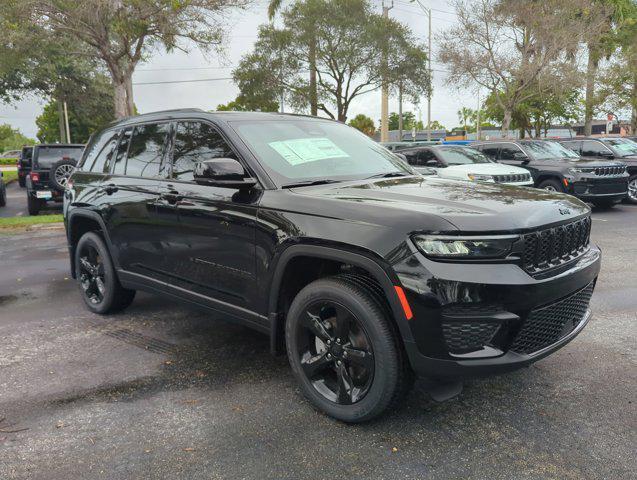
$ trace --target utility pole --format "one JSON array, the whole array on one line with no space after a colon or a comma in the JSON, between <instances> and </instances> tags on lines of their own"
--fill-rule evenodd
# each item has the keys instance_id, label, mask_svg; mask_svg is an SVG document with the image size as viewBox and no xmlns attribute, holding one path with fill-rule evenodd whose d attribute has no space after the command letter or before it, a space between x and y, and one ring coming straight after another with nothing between
<instances>
[{"instance_id":1,"label":"utility pole","mask_svg":"<svg viewBox=\"0 0 637 480\"><path fill-rule=\"evenodd\" d=\"M383 76L381 88L381 142L387 142L389 139L389 126L388 122L389 112L388 102L389 92L389 88L386 69L388 64L387 54L387 48L385 47L382 52L382 68L383 70L382 74ZM389 11L393 6L393 0L391 6L386 6L383 0L383 17L387 19L389 16Z\"/></svg>"},{"instance_id":2,"label":"utility pole","mask_svg":"<svg viewBox=\"0 0 637 480\"><path fill-rule=\"evenodd\" d=\"M481 134L481 120L480 116L481 110L480 93L480 89L478 87L477 96L477 100L478 102L476 116L476 132L477 140L480 140Z\"/></svg>"},{"instance_id":3,"label":"utility pole","mask_svg":"<svg viewBox=\"0 0 637 480\"><path fill-rule=\"evenodd\" d=\"M430 82L430 87L427 96L427 140L430 141L431 139L431 86L433 82L432 70L431 66L432 46L432 24L431 9L423 5L423 3L419 0L415 0L418 5L424 11L428 18L428 57L427 55L428 70Z\"/></svg>"},{"instance_id":4,"label":"utility pole","mask_svg":"<svg viewBox=\"0 0 637 480\"><path fill-rule=\"evenodd\" d=\"M69 119L68 114L67 105L66 101L64 101L63 106L65 122L66 134L66 140L69 145L71 143L71 139L69 123Z\"/></svg>"}]
</instances>

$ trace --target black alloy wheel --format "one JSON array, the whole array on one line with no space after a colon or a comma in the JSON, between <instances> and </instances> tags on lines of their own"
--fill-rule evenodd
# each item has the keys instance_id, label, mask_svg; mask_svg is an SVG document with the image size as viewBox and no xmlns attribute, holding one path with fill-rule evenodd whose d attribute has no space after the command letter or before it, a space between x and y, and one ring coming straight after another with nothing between
<instances>
[{"instance_id":1,"label":"black alloy wheel","mask_svg":"<svg viewBox=\"0 0 637 480\"><path fill-rule=\"evenodd\" d=\"M97 232L86 232L80 239L75 247L74 261L75 265L75 276L78 282L82 298L88 309L95 313L104 314L118 312L131 304L135 296L136 291L123 288L119 281L117 274L108 249L102 237Z\"/></svg>"},{"instance_id":2,"label":"black alloy wheel","mask_svg":"<svg viewBox=\"0 0 637 480\"><path fill-rule=\"evenodd\" d=\"M338 404L349 405L358 402L367 394L374 376L374 356L371 343L361 324L345 306L329 301L320 301L309 305L301 319L301 327L297 332L297 354L300 358L301 366L306 376L318 393L328 400Z\"/></svg>"},{"instance_id":3,"label":"black alloy wheel","mask_svg":"<svg viewBox=\"0 0 637 480\"><path fill-rule=\"evenodd\" d=\"M407 393L412 384L413 376L394 321L382 289L370 277L350 273L316 280L307 285L296 295L287 313L285 335L288 357L294 374L304 396L319 410L339 420L352 423L362 422L375 418Z\"/></svg>"},{"instance_id":4,"label":"black alloy wheel","mask_svg":"<svg viewBox=\"0 0 637 480\"><path fill-rule=\"evenodd\" d=\"M103 260L100 255L95 246L90 244L84 244L79 254L79 281L84 294L89 301L94 304L98 304L102 302L106 292L105 277L105 273Z\"/></svg>"}]
</instances>

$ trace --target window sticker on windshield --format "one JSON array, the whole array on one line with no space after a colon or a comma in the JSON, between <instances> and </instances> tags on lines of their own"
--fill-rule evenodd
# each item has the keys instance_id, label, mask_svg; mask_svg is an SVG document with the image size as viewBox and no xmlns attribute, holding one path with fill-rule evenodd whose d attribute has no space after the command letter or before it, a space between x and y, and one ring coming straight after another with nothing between
<instances>
[{"instance_id":1,"label":"window sticker on windshield","mask_svg":"<svg viewBox=\"0 0 637 480\"><path fill-rule=\"evenodd\" d=\"M297 165L314 161L342 157L350 157L345 152L336 145L330 139L324 138L306 138L280 141L268 143L275 150L291 165Z\"/></svg>"}]
</instances>

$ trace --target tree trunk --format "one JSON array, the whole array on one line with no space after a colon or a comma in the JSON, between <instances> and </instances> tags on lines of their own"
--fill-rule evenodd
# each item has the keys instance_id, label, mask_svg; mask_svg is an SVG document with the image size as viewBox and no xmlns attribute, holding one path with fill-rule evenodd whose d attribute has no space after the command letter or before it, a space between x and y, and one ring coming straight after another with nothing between
<instances>
[{"instance_id":1,"label":"tree trunk","mask_svg":"<svg viewBox=\"0 0 637 480\"><path fill-rule=\"evenodd\" d=\"M318 116L318 100L317 87L316 64L316 40L313 31L312 34L309 45L309 88L310 112L312 116Z\"/></svg>"},{"instance_id":2,"label":"tree trunk","mask_svg":"<svg viewBox=\"0 0 637 480\"><path fill-rule=\"evenodd\" d=\"M592 132L592 124L594 108L594 94L595 80L597 75L598 63L598 53L595 47L588 45L588 58L586 76L585 108L584 135L590 136Z\"/></svg>"},{"instance_id":3,"label":"tree trunk","mask_svg":"<svg viewBox=\"0 0 637 480\"><path fill-rule=\"evenodd\" d=\"M125 79L126 98L127 116L131 116L135 115L135 109L133 93L132 74Z\"/></svg>"},{"instance_id":4,"label":"tree trunk","mask_svg":"<svg viewBox=\"0 0 637 480\"><path fill-rule=\"evenodd\" d=\"M503 138L508 138L508 133L512 118L512 111L508 108L504 108L504 112L502 126L502 130L501 128Z\"/></svg>"},{"instance_id":5,"label":"tree trunk","mask_svg":"<svg viewBox=\"0 0 637 480\"><path fill-rule=\"evenodd\" d=\"M125 82L118 81L115 79L113 79L114 89L114 114L117 119L126 118L128 109L127 106L126 91L126 87Z\"/></svg>"},{"instance_id":6,"label":"tree trunk","mask_svg":"<svg viewBox=\"0 0 637 480\"><path fill-rule=\"evenodd\" d=\"M58 116L59 132L60 138L59 143L65 143L66 139L66 132L64 115L63 106L63 101L60 99L56 99L58 111Z\"/></svg>"},{"instance_id":7,"label":"tree trunk","mask_svg":"<svg viewBox=\"0 0 637 480\"><path fill-rule=\"evenodd\" d=\"M402 83L399 83L398 96L398 123L399 137L399 141L403 140L403 121L402 98Z\"/></svg>"}]
</instances>

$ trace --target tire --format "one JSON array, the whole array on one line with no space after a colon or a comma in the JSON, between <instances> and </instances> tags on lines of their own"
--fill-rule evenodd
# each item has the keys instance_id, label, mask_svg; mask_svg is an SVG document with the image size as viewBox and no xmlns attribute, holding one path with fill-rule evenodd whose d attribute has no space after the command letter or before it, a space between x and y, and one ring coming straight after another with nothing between
<instances>
[{"instance_id":1,"label":"tire","mask_svg":"<svg viewBox=\"0 0 637 480\"><path fill-rule=\"evenodd\" d=\"M117 276L110 254L102 238L97 233L88 232L81 237L75 248L75 272L82 299L90 311L100 314L114 313L123 310L131 304L135 296L136 291L126 289L122 287Z\"/></svg>"},{"instance_id":2,"label":"tire","mask_svg":"<svg viewBox=\"0 0 637 480\"><path fill-rule=\"evenodd\" d=\"M18 181L19 187L24 188L26 187L26 177L24 176L20 177L18 177Z\"/></svg>"},{"instance_id":3,"label":"tire","mask_svg":"<svg viewBox=\"0 0 637 480\"><path fill-rule=\"evenodd\" d=\"M49 174L49 184L52 188L61 192L65 190L68 179L73 172L77 163L74 159L62 159L52 165Z\"/></svg>"},{"instance_id":4,"label":"tire","mask_svg":"<svg viewBox=\"0 0 637 480\"><path fill-rule=\"evenodd\" d=\"M628 195L626 198L626 202L632 204L637 204L637 173L630 176L628 183Z\"/></svg>"},{"instance_id":5,"label":"tire","mask_svg":"<svg viewBox=\"0 0 637 480\"><path fill-rule=\"evenodd\" d=\"M553 179L549 179L542 181L538 186L538 188L549 191L554 192L565 192L564 188L561 183L557 180Z\"/></svg>"},{"instance_id":6,"label":"tire","mask_svg":"<svg viewBox=\"0 0 637 480\"><path fill-rule=\"evenodd\" d=\"M4 184L0 184L0 207L2 207L6 206L6 187Z\"/></svg>"},{"instance_id":7,"label":"tire","mask_svg":"<svg viewBox=\"0 0 637 480\"><path fill-rule=\"evenodd\" d=\"M33 196L29 190L27 193L27 203L28 211L29 215L34 216L38 215L43 205L41 200L38 199Z\"/></svg>"},{"instance_id":8,"label":"tire","mask_svg":"<svg viewBox=\"0 0 637 480\"><path fill-rule=\"evenodd\" d=\"M362 276L345 275L317 280L303 288L293 300L287 316L285 333L288 355L292 370L305 397L319 410L339 420L350 423L358 423L373 419L399 400L409 389L413 375L408 365L398 332L382 299L369 283L362 280ZM349 324L346 334L339 337L337 326ZM349 389L340 387L349 385Z\"/></svg>"}]
</instances>

